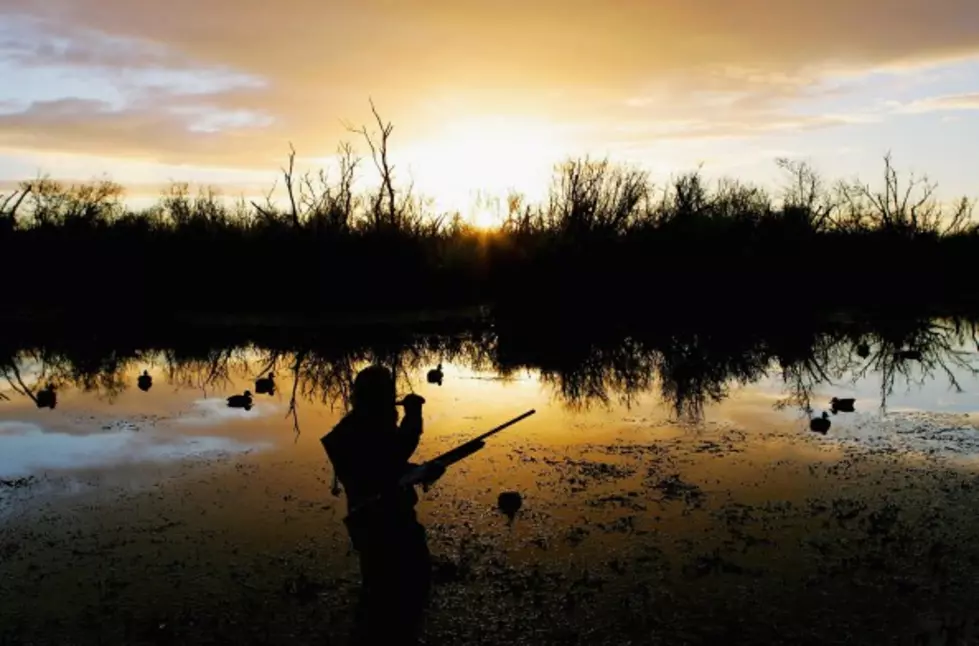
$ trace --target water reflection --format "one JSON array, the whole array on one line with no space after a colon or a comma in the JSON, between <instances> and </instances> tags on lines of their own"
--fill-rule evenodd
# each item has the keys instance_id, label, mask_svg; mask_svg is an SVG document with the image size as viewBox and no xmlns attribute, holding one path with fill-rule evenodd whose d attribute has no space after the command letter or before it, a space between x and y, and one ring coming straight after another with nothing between
<instances>
[{"instance_id":1,"label":"water reflection","mask_svg":"<svg viewBox=\"0 0 979 646\"><path fill-rule=\"evenodd\" d=\"M49 634L52 616L74 631L91 612L104 626L126 622L95 590L125 590L120 608L134 610L133 625L162 641L158 626L177 626L172 642L193 643L185 634L224 634L228 607L243 630L324 643L352 623L359 578L344 529L342 501L327 494L332 470L315 440L332 425L348 402L352 377L366 363L382 362L396 371L401 393L417 388L433 403L420 455L430 457L472 435L462 430L525 404L542 407L539 419L455 470L423 497L418 519L427 531L437 595L425 618L445 643L479 643L474 632L493 625L501 641L519 642L556 615L577 634L608 633L607 643L640 642L655 630L676 642L713 643L732 626L744 626L739 643L806 642L842 634L855 643L881 643L870 634L884 625L894 634L911 630L898 621L943 610L944 597L973 598L974 527L975 471L961 474L939 460L919 462L925 415L894 414L885 450L851 450L846 439L873 432L869 414L880 406L975 410L976 401L941 400L946 384L975 392L974 323L969 319L835 319L820 322L666 326L614 331L503 326L415 334L238 330L150 333L136 339L24 333L0 355L0 369L10 401L0 402L0 479L0 509L44 509L43 517L3 544L21 549L7 603L35 621L22 634ZM79 480L96 482L92 496L61 502L26 502L48 476L29 486L14 478L59 466L91 467ZM143 457L189 455L197 447L236 452L262 445L270 450L197 464L145 468ZM942 424L924 437L931 449L979 455L979 435ZM396 579L419 582L430 564L419 540ZM379 549L362 568L384 591L398 587L383 578L394 572ZM56 410L36 410L30 398L51 382L60 396ZM697 426L665 423L655 397L663 398L672 416L709 419ZM500 385L537 380L574 411L547 405L535 384ZM160 414L137 429L103 426L106 415L129 421ZM809 420L827 413L833 424L827 437L809 432ZM227 395L253 391L252 409L227 407ZM429 371L441 364L444 387L426 386ZM801 417L796 424L770 410L775 402ZM797 621L800 606L819 611L819 621ZM260 394L257 381L275 379L275 395ZM153 378L151 393L137 391L143 373ZM122 469L98 469L112 461L141 462ZM91 594L85 598L72 586L83 577ZM92 406L92 398L118 398L112 406ZM292 447L288 425L304 432ZM158 609L188 607L187 616ZM637 403L628 415L614 406Z\"/></svg>"},{"instance_id":2,"label":"water reflection","mask_svg":"<svg viewBox=\"0 0 979 646\"><path fill-rule=\"evenodd\" d=\"M33 423L17 422L0 422L0 435L3 439L4 450L0 453L0 475L6 478L26 477L51 470L84 469L138 462L169 462L200 455L237 453L269 447L267 442L241 442L230 438L214 436L183 436L164 433L154 428L137 432L127 425L115 425L93 434L78 434L52 430Z\"/></svg>"},{"instance_id":3,"label":"water reflection","mask_svg":"<svg viewBox=\"0 0 979 646\"><path fill-rule=\"evenodd\" d=\"M875 405L885 410L896 387L912 387L936 379L946 380L952 389L962 391L962 380L977 375L976 352L977 318L940 319L885 317L865 319L831 319L809 325L768 324L728 326L651 327L626 333L539 330L517 326L499 325L448 334L345 333L313 334L286 340L269 333L244 339L239 332L224 330L169 336L163 350L139 350L88 338L59 337L56 343L9 349L0 359L0 377L6 381L5 397L15 394L31 399L39 407L54 407L57 392L70 387L112 401L133 384L131 374L140 374L136 386L145 391L153 384L148 368L156 369L169 387L199 389L203 395L229 389L236 379L255 380L255 393L270 396L277 392L276 375L287 375L289 411L297 433L301 431L299 414L302 402L316 401L347 408L353 376L359 368L371 362L391 367L403 392L415 389L414 376L424 373L430 383L443 383L443 362L507 381L526 371L536 373L560 401L573 408L620 403L628 406L644 393L657 392L679 418L697 420L703 416L705 406L725 400L734 387L775 378L783 391L777 405L817 417L822 410L834 411L831 402L813 402L815 391L830 386L844 387L872 379L880 383ZM252 394L229 397L228 406L250 410ZM865 411L871 402L859 403Z\"/></svg>"}]
</instances>

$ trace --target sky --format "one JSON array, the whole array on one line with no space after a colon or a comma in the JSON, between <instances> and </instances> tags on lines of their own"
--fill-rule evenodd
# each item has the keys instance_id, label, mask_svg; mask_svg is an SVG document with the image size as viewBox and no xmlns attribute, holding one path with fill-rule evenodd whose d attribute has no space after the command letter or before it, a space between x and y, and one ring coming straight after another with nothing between
<instances>
[{"instance_id":1,"label":"sky","mask_svg":"<svg viewBox=\"0 0 979 646\"><path fill-rule=\"evenodd\" d=\"M339 142L347 139L364 155L367 147L346 126L371 124L370 100L394 127L391 142L397 176L444 208L465 208L478 190L495 195L513 189L535 197L542 195L555 162L583 154L641 164L658 180L701 166L708 176L731 176L773 187L780 181L774 158L806 159L829 177L880 178L884 153L891 152L899 169L929 174L944 196L979 194L973 178L979 162L979 11L976 0L483 0L293 0L287 3L255 0L0 0L0 188L42 173L76 182L107 174L137 195L155 194L170 180L213 185L230 194L254 195L271 186L292 142L303 167L328 166Z\"/></svg>"}]
</instances>

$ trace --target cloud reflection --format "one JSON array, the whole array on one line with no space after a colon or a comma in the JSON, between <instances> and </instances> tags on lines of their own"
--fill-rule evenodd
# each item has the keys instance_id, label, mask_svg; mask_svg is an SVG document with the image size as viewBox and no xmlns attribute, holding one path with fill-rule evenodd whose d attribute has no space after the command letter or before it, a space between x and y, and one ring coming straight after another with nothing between
<instances>
[{"instance_id":1,"label":"cloud reflection","mask_svg":"<svg viewBox=\"0 0 979 646\"><path fill-rule=\"evenodd\" d=\"M50 431L37 424L13 421L0 423L0 478L13 478L35 475L48 470L81 469L147 462L169 462L216 453L234 453L271 448L271 442L242 442L231 438L212 436L181 436L150 429L138 432L116 430L82 435Z\"/></svg>"},{"instance_id":2,"label":"cloud reflection","mask_svg":"<svg viewBox=\"0 0 979 646\"><path fill-rule=\"evenodd\" d=\"M256 402L249 410L229 408L224 399L212 398L195 400L190 411L181 415L172 421L177 425L196 426L219 425L232 421L245 420L268 416L274 413L280 412L284 414L285 409L282 405L260 402Z\"/></svg>"}]
</instances>

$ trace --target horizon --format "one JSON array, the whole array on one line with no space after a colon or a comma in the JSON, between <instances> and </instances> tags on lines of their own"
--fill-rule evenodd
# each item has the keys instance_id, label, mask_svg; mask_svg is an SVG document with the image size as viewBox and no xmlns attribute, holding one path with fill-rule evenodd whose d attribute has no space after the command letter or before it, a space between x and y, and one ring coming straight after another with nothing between
<instances>
[{"instance_id":1,"label":"horizon","mask_svg":"<svg viewBox=\"0 0 979 646\"><path fill-rule=\"evenodd\" d=\"M732 177L774 190L780 183L776 157L808 161L829 179L858 177L873 184L881 174L883 154L892 152L897 170L926 174L937 183L940 200L979 194L969 171L979 162L979 152L969 145L979 133L979 26L969 2L902 0L882 14L869 0L788 6L774 0L754 0L750 11L715 0L699 3L663 2L657 7L597 7L586 2L488 3L410 2L393 4L375 0L355 6L300 0L289 15L261 2L178 0L165 6L138 6L118 0L53 0L41 7L30 0L12 0L0 8L0 72L10 81L0 89L0 186L46 174L57 180L80 181L106 176L126 187L164 186L172 181L214 186L229 197L270 186L294 143L299 169L327 166L338 143L349 140L362 156L361 178L371 183L368 147L346 127L373 126L369 99L394 127L391 143L396 179L435 201L435 210L467 212L479 194L498 197L515 190L534 202L545 196L554 165L568 158L588 156L641 166L660 184L669 176L701 167L708 178Z\"/></svg>"}]
</instances>

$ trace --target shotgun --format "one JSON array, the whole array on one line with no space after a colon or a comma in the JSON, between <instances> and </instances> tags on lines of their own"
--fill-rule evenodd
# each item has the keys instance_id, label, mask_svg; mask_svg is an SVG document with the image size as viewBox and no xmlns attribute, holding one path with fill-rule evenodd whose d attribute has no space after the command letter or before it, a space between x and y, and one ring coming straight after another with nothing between
<instances>
[{"instance_id":1,"label":"shotgun","mask_svg":"<svg viewBox=\"0 0 979 646\"><path fill-rule=\"evenodd\" d=\"M437 463L446 468L477 452L485 446L485 441L492 436L521 421L535 414L536 410L532 409L432 459L408 471L398 482L398 487L407 487L422 484L425 478L427 468L433 463ZM380 499L383 494L379 494L367 500L350 512L350 516Z\"/></svg>"}]
</instances>

